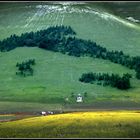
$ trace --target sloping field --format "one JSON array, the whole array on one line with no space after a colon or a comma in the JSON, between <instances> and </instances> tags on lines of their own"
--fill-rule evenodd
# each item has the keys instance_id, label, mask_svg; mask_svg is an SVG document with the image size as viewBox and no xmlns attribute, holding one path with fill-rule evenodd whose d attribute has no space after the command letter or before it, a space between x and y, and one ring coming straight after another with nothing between
<instances>
[{"instance_id":1,"label":"sloping field","mask_svg":"<svg viewBox=\"0 0 140 140\"><path fill-rule=\"evenodd\" d=\"M121 75L124 73L130 73L134 76L134 71L120 65L112 63L106 60L97 59L86 57L77 57L65 55L60 53L56 53L48 51L34 47L20 47L22 48L17 48L11 51L0 54L0 62L1 66L0 73L1 80L0 81L0 94L1 106L0 111L17 111L18 109L21 111L30 111L42 109L50 109L51 104L53 109L64 109L66 105L69 109L71 105L76 105L76 101L75 97L71 97L72 91L76 97L80 93L83 97L85 92L87 92L87 97L84 98L84 102L78 105L83 106L87 104L91 107L95 105L95 106L109 107L107 104L110 104L110 108L112 106L134 107L138 107L140 99L139 88L139 80L136 80L136 78L132 78L131 81L132 88L128 90L124 91L114 88L108 86L106 87L94 84L88 84L82 83L78 80L82 73L89 71L94 72L100 72L117 73ZM35 58L36 64L34 67L34 75L32 76L23 77L15 74L17 70L16 66L15 66L17 62L21 62L31 58ZM28 104L29 102L32 103L45 103L43 104L33 105ZM68 104L65 104L65 98L69 98ZM9 101L8 105L1 101ZM12 108L12 102L16 102L13 106L15 109ZM102 106L103 102L107 102L107 103ZM23 102L18 104L20 105L17 106L18 102ZM27 103L27 107L25 107L25 103ZM50 104L49 106L45 104Z\"/></svg>"},{"instance_id":2,"label":"sloping field","mask_svg":"<svg viewBox=\"0 0 140 140\"><path fill-rule=\"evenodd\" d=\"M48 28L49 26L60 25L67 25L72 27L77 33L80 38L89 39L93 40L99 44L111 50L122 50L126 53L133 55L139 55L140 53L139 44L140 46L140 38L139 40L140 32L140 26L125 19L121 19L121 18L113 15L103 8L100 7L100 4L95 3L91 4L87 4L83 2L78 4L78 3L69 2L69 3L64 2L56 3L58 2L48 3L37 3L29 2L23 3L0 3L0 32L3 34L0 34L0 39L4 39L14 33L19 35L25 32L35 31Z\"/></svg>"},{"instance_id":3,"label":"sloping field","mask_svg":"<svg viewBox=\"0 0 140 140\"><path fill-rule=\"evenodd\" d=\"M98 107L130 107L138 108L140 103L140 81L134 77L135 73L134 71L122 66L104 60L85 57L78 58L57 53L47 51L36 48L18 48L9 52L0 53L0 112L14 112L19 110L22 111L39 111L42 109L46 110L51 109L60 109L83 108L86 106L87 108ZM123 50L125 54L130 54L131 56L140 54L140 26L119 17L114 16L103 8L103 9L93 4L92 5L83 3L83 2L79 4L75 3L13 3L6 3L0 3L0 38L1 40L8 37L14 33L19 35L26 32L35 31L48 28L48 27L58 25L67 25L72 27L77 32L77 37L85 39L90 39L111 50ZM98 85L80 83L78 80L82 73L89 72L103 72L123 74L124 73L131 73L133 77L132 76L131 82L132 88L128 90L124 91L109 87L105 87ZM16 75L16 63L21 62L30 58L34 58L36 60L36 64L34 67L35 72L33 77L31 76L24 78ZM89 95L84 99L84 103L76 105L76 99L71 97L72 92L76 95L80 94L84 95L84 91ZM68 103L64 103L66 98L69 99Z\"/></svg>"},{"instance_id":4,"label":"sloping field","mask_svg":"<svg viewBox=\"0 0 140 140\"><path fill-rule=\"evenodd\" d=\"M140 136L140 116L138 111L100 111L96 112L83 112L71 113L54 115L37 117L30 118L9 122L0 123L0 137L3 138L139 138Z\"/></svg>"},{"instance_id":5,"label":"sloping field","mask_svg":"<svg viewBox=\"0 0 140 140\"><path fill-rule=\"evenodd\" d=\"M113 63L107 60L99 59L86 56L84 57L76 57L62 54L62 53L48 51L37 47L25 47L19 47L8 52L0 52L0 138L99 138L103 137L112 138L136 138L140 137L140 80L135 79L135 71L118 64ZM78 34L75 36L83 39L89 39L106 48L109 50L122 50L125 54L129 54L131 56L139 56L140 52L140 27L139 23L133 22L125 18L125 16L129 17L129 12L124 11L123 18L113 15L109 5L80 2L81 3L73 2L35 2L12 3L8 2L6 3L0 3L0 40L3 40L13 34L21 35L22 33L44 29L46 29L51 26L62 25L71 26L73 30ZM108 86L105 87L97 84L93 84L83 83L79 81L79 77L83 74L88 72L99 73L112 73L122 75L126 73L132 74L132 78L130 79L131 87L129 90L121 90ZM16 64L30 59L35 59L36 64L33 67L34 72L33 76L28 76L24 77L20 75L16 75L17 69ZM50 111L55 111L55 115L40 116L40 111ZM76 97L79 93L83 96L83 103L76 103ZM134 15L138 16L137 11L133 11ZM132 10L130 4L128 10ZM86 92L88 96L84 96ZM64 114L57 114L58 112Z\"/></svg>"}]
</instances>

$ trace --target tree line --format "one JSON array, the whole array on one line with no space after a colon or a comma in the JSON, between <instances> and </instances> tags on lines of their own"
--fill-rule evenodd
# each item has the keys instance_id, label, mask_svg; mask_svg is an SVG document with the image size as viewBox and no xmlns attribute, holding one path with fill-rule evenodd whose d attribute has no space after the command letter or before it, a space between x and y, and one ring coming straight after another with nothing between
<instances>
[{"instance_id":1,"label":"tree line","mask_svg":"<svg viewBox=\"0 0 140 140\"><path fill-rule=\"evenodd\" d=\"M74 35L76 34L72 29L70 26L65 26L61 25L63 26L54 26L49 28L45 30L41 30L36 32L22 33L21 36L18 36L14 34L7 38L1 41L0 42L0 51L4 52L5 51L9 51L16 48L17 47L24 47L22 46L34 47L39 46L40 43L47 43L47 46L52 47L56 44L58 45L58 44L62 42L63 38L64 37L68 35Z\"/></svg>"},{"instance_id":2,"label":"tree line","mask_svg":"<svg viewBox=\"0 0 140 140\"><path fill-rule=\"evenodd\" d=\"M103 47L90 40L86 40L77 38L72 35L76 35L76 32L69 26L65 26L61 25L63 26L57 26L49 27L48 29L35 32L25 33L20 36L15 35L11 35L9 38L5 39L2 41L0 41L0 51L4 52L5 51L9 51L17 47L22 47L26 46L31 47L37 47L52 51L59 52L73 56L79 57L82 56L88 56L96 58L102 58L100 59L110 60L111 62L120 64L136 71L136 78L140 80L140 56L132 57L123 53L123 51L110 51Z\"/></svg>"},{"instance_id":3,"label":"tree line","mask_svg":"<svg viewBox=\"0 0 140 140\"><path fill-rule=\"evenodd\" d=\"M88 72L90 73L86 73L82 74L82 75L79 79L79 81L87 83L91 83L92 84L97 81L99 82L97 84L105 86L109 85L113 87L115 87L119 89L124 90L129 89L131 87L130 82L131 75L127 73L128 74L123 74L123 76L122 77L117 74L113 74L109 75L108 73L96 73Z\"/></svg>"},{"instance_id":4,"label":"tree line","mask_svg":"<svg viewBox=\"0 0 140 140\"><path fill-rule=\"evenodd\" d=\"M20 63L17 62L16 67L18 67L18 72L16 72L16 75L21 75L25 77L26 76L33 75L33 67L32 69L31 65L35 65L35 59L29 59L28 61L24 61Z\"/></svg>"}]
</instances>

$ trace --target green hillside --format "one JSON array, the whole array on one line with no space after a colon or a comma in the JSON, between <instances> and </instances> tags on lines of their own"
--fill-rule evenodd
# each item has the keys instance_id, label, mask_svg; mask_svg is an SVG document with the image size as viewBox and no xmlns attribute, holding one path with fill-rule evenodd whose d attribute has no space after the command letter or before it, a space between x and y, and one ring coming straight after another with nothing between
<instances>
[{"instance_id":1,"label":"green hillside","mask_svg":"<svg viewBox=\"0 0 140 140\"><path fill-rule=\"evenodd\" d=\"M112 138L136 138L140 137L140 48L140 28L139 3L128 4L127 2L119 3L79 2L72 2L0 2L0 93L0 138L99 138L103 137ZM48 112L53 110L53 113L46 116L40 116L43 111ZM77 96L82 96L82 102L77 102Z\"/></svg>"},{"instance_id":2,"label":"green hillside","mask_svg":"<svg viewBox=\"0 0 140 140\"><path fill-rule=\"evenodd\" d=\"M87 57L77 57L65 55L57 52L53 52L33 47L20 47L8 52L0 52L0 112L31 111L39 111L43 109L63 109L67 110L79 108L114 108L120 107L137 108L140 104L140 88L139 83L140 81L135 78L135 71L127 68L118 64L115 64L107 60ZM122 50L125 54L129 54L131 56L139 56L140 52L139 48L140 44L139 35L140 37L140 27L139 25L113 15L103 8L98 5L82 4L48 3L0 3L0 39L2 40L13 34L19 35L26 32L35 31L49 28L47 27L58 25L64 25L71 26L73 30L78 34L75 36L83 39L90 39L103 47L107 48L109 50ZM82 73L92 72L113 73L122 75L124 73L128 73L132 74L131 83L132 88L124 91L107 86L105 87L99 85L82 83L78 80ZM23 77L16 75L17 68L16 67L17 62L21 62L30 59L36 59L36 65L34 67L34 76ZM79 93L84 96L85 91L88 97L84 97L84 102L81 104L76 104L76 99L70 96L74 93L76 97ZM70 99L66 104L65 100L66 98Z\"/></svg>"},{"instance_id":3,"label":"green hillside","mask_svg":"<svg viewBox=\"0 0 140 140\"><path fill-rule=\"evenodd\" d=\"M132 23L125 19L120 18L119 16L115 16L110 13L106 10L100 6L102 3L94 4L67 4L59 3L61 4L55 3L40 3L42 2L32 3L21 2L19 3L12 3L0 4L0 32L3 34L0 34L0 39L6 38L15 33L19 35L26 32L35 31L48 28L49 26L60 25L66 25L71 26L80 38L93 40L102 46L107 48L111 50L122 50L126 53L133 55L140 55L140 50L139 48L140 44L140 38L139 40L140 32L140 26L135 23Z\"/></svg>"},{"instance_id":4,"label":"green hillside","mask_svg":"<svg viewBox=\"0 0 140 140\"><path fill-rule=\"evenodd\" d=\"M1 80L0 81L0 100L5 101L16 102L35 102L49 104L60 104L61 108L65 102L65 98L69 97L69 101L68 105L72 105L76 104L76 99L71 97L72 91L76 95L80 94L84 96L84 92L87 92L88 97L85 97L83 104L90 104L94 105L98 100L100 105L104 101L108 102L113 101L115 107L115 101L121 103L126 102L126 106L131 106L131 102L135 103L132 107L138 106L139 102L139 81L134 78L131 79L132 88L128 90L124 91L110 87L104 87L99 85L93 84L88 84L82 83L78 80L82 73L90 71L93 72L102 72L117 73L122 75L124 73L130 73L134 76L135 72L118 64L115 64L105 60L95 58L85 57L79 57L79 58L72 56L65 55L57 52L52 52L37 48L21 47L22 48L17 48L11 51L0 54L0 62L1 66L0 73ZM16 66L15 66L17 62L21 62L35 57L36 63L34 67L34 75L32 76L22 77L15 74L17 70ZM24 104L22 111L24 111ZM118 106L122 106L119 103ZM34 108L32 106L31 110ZM0 109L3 110L3 108Z\"/></svg>"}]
</instances>

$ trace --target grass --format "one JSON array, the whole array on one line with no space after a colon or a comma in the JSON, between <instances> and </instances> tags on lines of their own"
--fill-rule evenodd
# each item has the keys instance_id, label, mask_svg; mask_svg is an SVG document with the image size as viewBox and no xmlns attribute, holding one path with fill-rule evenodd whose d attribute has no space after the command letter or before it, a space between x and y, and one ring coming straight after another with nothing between
<instances>
[{"instance_id":1,"label":"grass","mask_svg":"<svg viewBox=\"0 0 140 140\"><path fill-rule=\"evenodd\" d=\"M134 77L135 73L134 71L120 65L112 63L108 61L99 59L95 59L87 57L80 57L78 58L48 51L37 48L25 48L17 48L9 52L1 53L0 54L0 120L5 121L19 119L11 122L0 122L0 137L3 138L53 138L98 138L102 137L117 138L136 138L140 137L140 112L136 110L132 111L119 111L122 109L139 109L140 103L140 88L139 81ZM108 16L104 6L103 8L98 5L88 4L80 6L76 5L71 6L53 5L47 6L48 3L8 3L0 3L0 40L8 37L12 34L20 35L22 33L44 29L48 28L49 26L62 25L67 25L72 27L77 33L77 37L85 39L90 39L105 47L110 50L121 50L126 54L133 56L140 54L139 45L140 47L140 26L135 24L129 23L122 19L118 16L116 20ZM104 72L121 74L126 73L130 73L134 76L131 80L132 89L123 91L110 87L104 87L99 85L82 83L78 81L81 74L86 72ZM32 58L36 59L36 64L34 67L34 76L29 76L24 78L15 74L16 70L16 63ZM12 114L19 112L35 114L41 111L47 111L50 110L54 110L67 112L72 111L90 111L88 112L80 112L60 114L47 116L32 117L32 115L23 116ZM84 97L84 102L79 104L76 103L76 99L71 97L72 92L76 95L80 94L84 96L84 92L87 92L87 97ZM116 109L116 111L100 111L104 109ZM65 97L69 98L69 102L65 102ZM43 8L39 8L41 4L46 6ZM86 9L89 12L82 12ZM53 11L48 11L50 7ZM89 10L90 7L93 11ZM67 9L70 12L66 12Z\"/></svg>"},{"instance_id":2,"label":"grass","mask_svg":"<svg viewBox=\"0 0 140 140\"><path fill-rule=\"evenodd\" d=\"M1 104L0 112L6 110L9 112L11 109L10 105L2 105L5 102L7 102L13 107L15 107L15 112L18 108L23 111L36 109L37 110L42 108L36 106L50 105L48 106L54 105L52 109L65 107L64 106L66 96L69 98L69 102L67 106L71 106L72 104L76 104L76 99L71 97L72 91L75 95L75 96L79 94L84 95L84 92L87 92L87 97L84 98L84 103L80 105L89 104L97 104L95 103L101 104L106 101L108 102L111 101L115 106L115 101L119 102L121 107L126 100L126 105L133 103L133 107L137 107L139 104L139 81L134 78L131 79L132 89L124 91L113 88L109 86L105 87L99 85L93 84L88 84L82 83L78 80L82 73L89 72L89 71L94 72L100 72L117 73L121 75L124 73L130 73L134 76L134 71L117 64L112 63L106 60L97 59L86 57L79 57L79 58L71 56L60 54L62 53L56 53L37 48L21 47L22 48L17 48L9 52L1 53L0 56L0 65L1 63L0 74L1 79L0 82L0 97ZM15 66L17 62L20 62L33 58L36 60L36 64L34 67L34 76L29 76L25 78L15 74L16 70L17 70L16 66ZM12 102L19 102L19 106L14 105L12 106ZM38 105L32 105L28 104L29 103L38 103ZM24 101L28 105L24 105Z\"/></svg>"},{"instance_id":3,"label":"grass","mask_svg":"<svg viewBox=\"0 0 140 140\"><path fill-rule=\"evenodd\" d=\"M24 119L16 121L0 123L0 137L3 138L102 138L136 138L140 137L140 118L139 111L127 111L123 110L121 111L108 111L86 112L82 112L72 113L60 114L54 115L29 118Z\"/></svg>"},{"instance_id":4,"label":"grass","mask_svg":"<svg viewBox=\"0 0 140 140\"><path fill-rule=\"evenodd\" d=\"M105 60L82 57L78 58L39 49L40 48L28 48L18 48L9 52L0 53L0 112L7 111L5 112L18 111L39 111L42 109L64 109L78 107L80 106L84 108L84 106L97 107L107 107L111 104L111 107L138 107L140 102L140 91L139 80L134 78L135 72L117 64L114 64ZM82 8L88 10L87 6L97 11L99 7L101 13L106 11L99 6L91 7L89 4L80 6L76 5L70 6L54 5L48 8L46 3L6 3L4 4L0 4L0 38L1 40L15 33L19 35L25 32L35 31L48 28L49 26L62 25L69 25L76 31L79 38L90 39L111 50L121 50L132 55L139 55L140 51L139 46L140 42L139 37L140 35L139 26L135 24L134 28L115 20L109 18L105 18L105 14L100 14L98 15L93 12L82 12ZM130 73L134 76L131 80L132 88L126 91L122 91L114 88L82 83L78 81L81 74L89 71L94 72L103 72L123 74L124 73ZM15 66L17 62L21 62L35 57L37 63L34 67L35 72L33 77L31 76L25 78L15 75L16 70ZM73 91L76 95L79 93L84 94L84 92L88 92L88 97L84 99L84 103L77 105L75 102L75 98L71 98L71 94ZM36 8L41 4L47 6L43 8ZM69 97L69 103L65 104L65 98ZM47 9L53 8L52 13ZM66 9L71 11L66 13ZM70 12L74 10L78 12Z\"/></svg>"},{"instance_id":5,"label":"grass","mask_svg":"<svg viewBox=\"0 0 140 140\"><path fill-rule=\"evenodd\" d=\"M70 6L66 6L62 7L62 5L50 4L49 7L43 8L42 9L37 6L41 5L45 5L45 6L49 3L16 3L16 2L12 4L11 3L1 4L0 7L0 32L2 32L2 34L0 34L0 39L3 39L10 36L10 35L15 33L16 34L20 35L21 33L40 30L41 29L45 29L49 27L49 26L60 25L70 25L77 33L78 37L86 39L90 39L97 42L99 44L111 50L122 50L126 53L130 54L131 55L138 55L140 54L140 50L139 48L140 42L139 38L140 34L140 26L138 25L134 25L134 28L125 19L123 19L124 23L120 22L120 20L122 21L119 16L117 17L119 21L116 20L111 18L106 15L104 15L104 12L106 12L105 8L102 8L100 4L88 4L77 6L76 5ZM100 14L94 13L94 9L96 11L102 12ZM48 10L53 6L53 10L52 11ZM82 11L83 9L87 11L90 11L88 12L84 12ZM89 10L88 7L90 7L93 11ZM65 12L67 11L65 10L70 11L70 12ZM78 11L76 12L72 12L73 11Z\"/></svg>"}]
</instances>

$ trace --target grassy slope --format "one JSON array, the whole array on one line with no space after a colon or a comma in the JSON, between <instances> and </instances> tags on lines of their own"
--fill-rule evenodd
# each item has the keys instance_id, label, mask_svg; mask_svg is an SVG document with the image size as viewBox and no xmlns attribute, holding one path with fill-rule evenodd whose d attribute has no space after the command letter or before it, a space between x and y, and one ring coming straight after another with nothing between
<instances>
[{"instance_id":1,"label":"grassy slope","mask_svg":"<svg viewBox=\"0 0 140 140\"><path fill-rule=\"evenodd\" d=\"M84 104L96 104L96 101L100 102L111 101L115 103L115 101L119 102L130 102L139 103L139 81L132 77L131 83L133 88L127 91L122 91L115 88L108 87L104 87L99 85L93 84L88 84L82 83L78 80L82 73L91 71L92 72L105 72L122 74L128 72L134 75L134 71L126 68L117 64L112 63L108 61L99 59L95 59L86 57L81 57L79 58L71 56L60 54L62 53L56 53L48 51L34 47L34 48L25 47L23 48L17 48L9 52L0 53L0 62L1 66L0 73L0 101L25 102L34 102L50 104L54 104L54 108L61 108L64 103L64 99L68 96L70 104L75 104L75 98L71 98L71 93L74 92L76 96L79 92L83 95L84 91L88 93L88 97L84 99ZM15 66L17 62L21 62L30 58L35 58L37 64L34 66L34 76L22 77L16 75L15 73L17 70ZM9 111L12 107L10 105L7 109L7 105L2 105L1 102L2 109L1 107L0 112L5 110ZM32 107L28 109L32 110L33 108L40 109L40 106L43 106L43 104L37 107L39 104ZM20 110L22 107L29 110L23 105L20 109L20 104L19 105ZM16 107L18 105L13 105ZM55 104L59 104L58 106Z\"/></svg>"},{"instance_id":2,"label":"grassy slope","mask_svg":"<svg viewBox=\"0 0 140 140\"><path fill-rule=\"evenodd\" d=\"M0 53L0 94L1 106L0 111L14 111L21 110L25 111L34 110L39 110L42 108L46 109L47 108L61 108L65 97L70 97L71 92L79 93L83 94L85 91L88 92L88 96L85 100L85 103L91 104L96 106L96 104L100 104L103 106L108 106L107 104L116 106L121 106L125 104L125 103L130 106L138 106L140 97L139 92L140 92L139 81L134 78L131 81L132 87L135 87L127 91L121 91L113 88L107 87L103 87L95 85L86 84L78 82L78 78L83 72L87 72L91 71L96 72L104 72L125 73L130 71L134 76L135 72L116 64L110 63L110 62L97 59L87 58L77 58L64 55L57 53L50 52L38 49L39 48L18 48L18 49L5 53ZM46 29L48 26L65 24L63 25L70 25L77 33L79 38L89 39L93 40L105 47L112 50L122 50L126 53L128 53L131 55L139 55L140 49L139 50L140 39L139 41L140 31L135 29L134 29L112 20L102 18L92 13L61 13L57 12L51 13L44 15L47 11L43 9L37 9L34 4L13 3L12 5L7 3L3 6L1 3L0 14L0 32L3 34L0 34L0 40L7 37L14 33L19 34L25 32L34 31L42 29ZM36 58L37 64L35 67L35 73L34 77L28 77L24 79L15 75L15 64L18 62L30 58ZM75 103L75 99L70 99L70 103ZM25 101L29 103L24 104ZM10 104L12 100L13 104ZM31 102L37 102L34 104ZM106 103L104 102L109 101Z\"/></svg>"},{"instance_id":3,"label":"grassy slope","mask_svg":"<svg viewBox=\"0 0 140 140\"><path fill-rule=\"evenodd\" d=\"M48 116L35 117L11 122L0 123L0 137L3 138L7 137L8 138L40 138L50 138L48 137L55 138L98 138L102 137L109 138L139 138L140 136L140 116L138 111L104 111L96 112L83 112L63 114Z\"/></svg>"},{"instance_id":4,"label":"grassy slope","mask_svg":"<svg viewBox=\"0 0 140 140\"><path fill-rule=\"evenodd\" d=\"M80 11L76 13L74 12L70 13L70 12L66 13L65 10L66 7L57 7L57 5L53 5L54 9L57 8L62 8L63 10L64 11L60 11L54 10L55 11L50 13L45 8L39 9L41 8L36 8L37 5L40 5L40 3L25 3L15 3L11 5L8 3L4 5L6 6L0 5L0 32L2 32L2 34L0 34L0 39L3 39L9 36L14 33L19 34L23 33L24 32L36 31L41 29L45 29L49 26L58 25L64 24L62 25L70 25L77 33L79 38L90 39L95 41L99 44L111 50L122 50L126 53L130 54L131 55L139 55L140 53L139 44L140 46L140 38L139 40L140 32L140 27L138 27L139 29L132 28L117 21L108 17L102 13L99 15L93 13L89 13L81 12L80 9L85 8L87 6L92 8L96 8L96 4L95 3L95 7L93 3L90 7L90 4L81 7L79 6L72 6L67 9L78 8L76 7L80 8L75 10ZM44 5L46 5L45 2Z\"/></svg>"}]
</instances>

